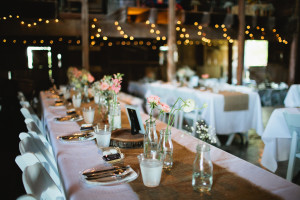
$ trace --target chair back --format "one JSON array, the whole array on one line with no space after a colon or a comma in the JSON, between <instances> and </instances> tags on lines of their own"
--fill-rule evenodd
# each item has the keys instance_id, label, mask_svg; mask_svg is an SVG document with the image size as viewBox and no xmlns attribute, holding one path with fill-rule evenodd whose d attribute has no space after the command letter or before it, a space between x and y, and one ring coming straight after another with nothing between
<instances>
[{"instance_id":1,"label":"chair back","mask_svg":"<svg viewBox=\"0 0 300 200\"><path fill-rule=\"evenodd\" d=\"M17 164L22 171L24 171L26 167L30 165L34 165L36 163L40 162L38 158L37 159L36 155L30 152L27 152L21 155L18 155L15 159L16 164Z\"/></svg>"},{"instance_id":2,"label":"chair back","mask_svg":"<svg viewBox=\"0 0 300 200\"><path fill-rule=\"evenodd\" d=\"M25 132L21 132L19 135L19 139L22 140L27 137L31 137L30 136L29 134Z\"/></svg>"},{"instance_id":3,"label":"chair back","mask_svg":"<svg viewBox=\"0 0 300 200\"><path fill-rule=\"evenodd\" d=\"M299 127L300 129L300 114L293 113L283 112L285 119L286 122L290 131L291 134L294 131L300 130Z\"/></svg>"},{"instance_id":4,"label":"chair back","mask_svg":"<svg viewBox=\"0 0 300 200\"><path fill-rule=\"evenodd\" d=\"M286 179L290 181L292 181L293 175L294 175L295 161L295 157L300 158L300 153L298 152L297 152L299 144L300 123L300 114L286 112L286 110L283 114L289 129L291 136L291 141L290 150L289 161L287 171Z\"/></svg>"},{"instance_id":5,"label":"chair back","mask_svg":"<svg viewBox=\"0 0 300 200\"><path fill-rule=\"evenodd\" d=\"M27 118L31 118L32 120L32 116L27 108L23 107L20 109L20 110L25 119Z\"/></svg>"},{"instance_id":6,"label":"chair back","mask_svg":"<svg viewBox=\"0 0 300 200\"><path fill-rule=\"evenodd\" d=\"M36 200L38 199L31 194L25 194L27 195L22 195L17 198L16 200Z\"/></svg>"},{"instance_id":7,"label":"chair back","mask_svg":"<svg viewBox=\"0 0 300 200\"><path fill-rule=\"evenodd\" d=\"M27 137L22 140L19 142L19 146L20 152L22 155L28 152L33 153L37 158L43 165L59 187L61 187L61 183L55 160L53 156L46 148L41 141L31 136L32 137Z\"/></svg>"},{"instance_id":8,"label":"chair back","mask_svg":"<svg viewBox=\"0 0 300 200\"><path fill-rule=\"evenodd\" d=\"M31 194L35 196L38 199L46 199L50 200L65 199L63 194L57 186L51 177L45 169L41 164L42 163L37 163L33 165L31 165L26 167L22 175L23 184L27 194Z\"/></svg>"},{"instance_id":9,"label":"chair back","mask_svg":"<svg viewBox=\"0 0 300 200\"><path fill-rule=\"evenodd\" d=\"M47 142L47 136L45 132L41 130L37 123L33 120L35 119L30 118L26 118L25 121L26 126L28 131L32 131L37 133L39 136L39 137L43 137ZM44 140L42 138L40 139Z\"/></svg>"}]
</instances>

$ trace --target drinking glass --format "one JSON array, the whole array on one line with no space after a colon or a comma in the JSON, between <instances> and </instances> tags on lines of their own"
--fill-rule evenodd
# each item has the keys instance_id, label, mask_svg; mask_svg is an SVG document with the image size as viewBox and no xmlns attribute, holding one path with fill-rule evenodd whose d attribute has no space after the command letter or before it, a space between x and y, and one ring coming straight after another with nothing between
<instances>
[{"instance_id":1,"label":"drinking glass","mask_svg":"<svg viewBox=\"0 0 300 200\"><path fill-rule=\"evenodd\" d=\"M137 156L140 164L140 166L143 182L146 187L156 187L160 184L161 176L163 165L164 155L160 153L154 152L147 152L149 153L144 153Z\"/></svg>"},{"instance_id":2,"label":"drinking glass","mask_svg":"<svg viewBox=\"0 0 300 200\"><path fill-rule=\"evenodd\" d=\"M108 124L96 124L98 125L94 128L95 134L96 132L96 137L97 145L99 148L104 147L109 147L110 144L111 132L110 128Z\"/></svg>"},{"instance_id":3,"label":"drinking glass","mask_svg":"<svg viewBox=\"0 0 300 200\"><path fill-rule=\"evenodd\" d=\"M95 110L93 108L89 107L90 108L83 108L83 117L85 122L89 124L92 124L94 120L94 116Z\"/></svg>"},{"instance_id":4,"label":"drinking glass","mask_svg":"<svg viewBox=\"0 0 300 200\"><path fill-rule=\"evenodd\" d=\"M72 99L73 107L75 108L79 108L81 105L81 94L79 93L74 95L73 94Z\"/></svg>"}]
</instances>

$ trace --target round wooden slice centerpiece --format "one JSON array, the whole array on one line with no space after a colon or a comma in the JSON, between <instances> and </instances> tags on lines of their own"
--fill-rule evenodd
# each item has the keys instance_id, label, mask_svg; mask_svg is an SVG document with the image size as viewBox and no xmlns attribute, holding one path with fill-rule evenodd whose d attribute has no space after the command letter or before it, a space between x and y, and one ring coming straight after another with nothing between
<instances>
[{"instance_id":1,"label":"round wooden slice centerpiece","mask_svg":"<svg viewBox=\"0 0 300 200\"><path fill-rule=\"evenodd\" d=\"M130 129L119 129L112 131L111 138L111 146L123 148L142 148L143 146L144 135L142 134L140 134L132 135Z\"/></svg>"}]
</instances>

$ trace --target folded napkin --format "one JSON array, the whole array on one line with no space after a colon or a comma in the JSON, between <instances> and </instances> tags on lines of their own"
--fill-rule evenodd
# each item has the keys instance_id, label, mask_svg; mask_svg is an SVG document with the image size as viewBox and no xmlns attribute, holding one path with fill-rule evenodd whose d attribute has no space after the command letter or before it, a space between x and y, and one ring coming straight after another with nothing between
<instances>
[{"instance_id":1,"label":"folded napkin","mask_svg":"<svg viewBox=\"0 0 300 200\"><path fill-rule=\"evenodd\" d=\"M233 111L248 110L249 95L244 93L228 91L221 91L218 93L224 96L224 111Z\"/></svg>"}]
</instances>

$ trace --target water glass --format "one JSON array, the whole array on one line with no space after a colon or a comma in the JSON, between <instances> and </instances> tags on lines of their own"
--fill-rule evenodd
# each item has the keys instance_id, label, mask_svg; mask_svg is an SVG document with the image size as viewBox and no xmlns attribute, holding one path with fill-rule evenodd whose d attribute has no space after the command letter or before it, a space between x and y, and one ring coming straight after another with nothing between
<instances>
[{"instance_id":1,"label":"water glass","mask_svg":"<svg viewBox=\"0 0 300 200\"><path fill-rule=\"evenodd\" d=\"M148 153L144 153L137 156L140 164L140 166L143 182L146 187L155 187L159 186L161 178L162 171L163 165L164 155L160 153L154 152L150 152Z\"/></svg>"},{"instance_id":2,"label":"water glass","mask_svg":"<svg viewBox=\"0 0 300 200\"><path fill-rule=\"evenodd\" d=\"M63 85L60 85L59 88L61 92L61 93L65 93L67 90L67 86Z\"/></svg>"},{"instance_id":3,"label":"water glass","mask_svg":"<svg viewBox=\"0 0 300 200\"><path fill-rule=\"evenodd\" d=\"M110 144L111 132L110 128L108 124L99 124L94 128L95 134L96 132L96 136L97 146L100 148L105 147L109 147Z\"/></svg>"},{"instance_id":4,"label":"water glass","mask_svg":"<svg viewBox=\"0 0 300 200\"><path fill-rule=\"evenodd\" d=\"M83 116L85 123L92 124L94 120L94 116L95 110L93 108L89 107L90 108L83 108Z\"/></svg>"},{"instance_id":5,"label":"water glass","mask_svg":"<svg viewBox=\"0 0 300 200\"><path fill-rule=\"evenodd\" d=\"M73 107L75 108L79 108L81 105L81 94L79 93L74 95L73 94L72 99Z\"/></svg>"}]
</instances>

